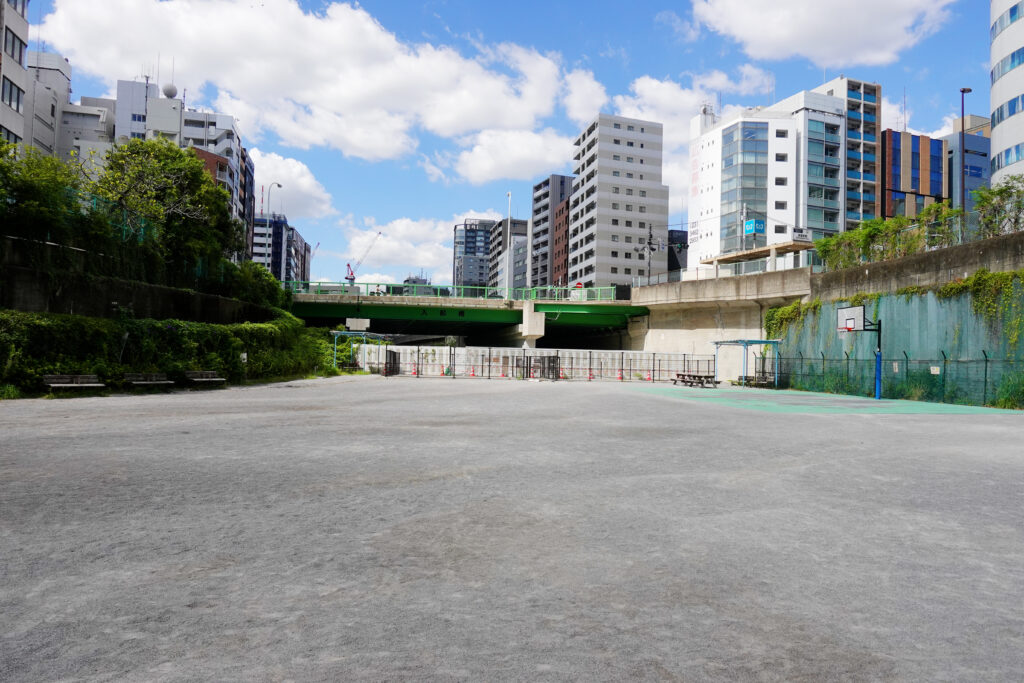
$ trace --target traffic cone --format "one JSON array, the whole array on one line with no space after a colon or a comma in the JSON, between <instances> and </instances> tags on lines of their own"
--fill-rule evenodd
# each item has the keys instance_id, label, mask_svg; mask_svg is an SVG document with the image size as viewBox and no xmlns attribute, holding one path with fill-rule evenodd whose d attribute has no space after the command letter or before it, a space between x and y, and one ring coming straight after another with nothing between
<instances>
[{"instance_id":1,"label":"traffic cone","mask_svg":"<svg viewBox=\"0 0 1024 683\"><path fill-rule=\"evenodd\" d=\"M588 374L588 381L592 381L594 378L592 371L591 370Z\"/></svg>"},{"instance_id":2,"label":"traffic cone","mask_svg":"<svg viewBox=\"0 0 1024 683\"><path fill-rule=\"evenodd\" d=\"M443 364L439 367L441 367L440 376L444 377L445 375L445 370Z\"/></svg>"},{"instance_id":3,"label":"traffic cone","mask_svg":"<svg viewBox=\"0 0 1024 683\"><path fill-rule=\"evenodd\" d=\"M566 378L564 371L564 369L561 369L560 372L560 379L565 380Z\"/></svg>"},{"instance_id":4,"label":"traffic cone","mask_svg":"<svg viewBox=\"0 0 1024 683\"><path fill-rule=\"evenodd\" d=\"M506 375L503 369L501 373L501 378L505 378L506 376Z\"/></svg>"},{"instance_id":5,"label":"traffic cone","mask_svg":"<svg viewBox=\"0 0 1024 683\"><path fill-rule=\"evenodd\" d=\"M412 376L417 376L417 370L415 364L413 364L412 367L412 373L411 371Z\"/></svg>"},{"instance_id":6,"label":"traffic cone","mask_svg":"<svg viewBox=\"0 0 1024 683\"><path fill-rule=\"evenodd\" d=\"M471 372L470 377L475 377L475 366L472 366L471 368Z\"/></svg>"},{"instance_id":7,"label":"traffic cone","mask_svg":"<svg viewBox=\"0 0 1024 683\"><path fill-rule=\"evenodd\" d=\"M617 373L617 380L622 381L623 379L622 370L620 369Z\"/></svg>"},{"instance_id":8,"label":"traffic cone","mask_svg":"<svg viewBox=\"0 0 1024 683\"><path fill-rule=\"evenodd\" d=\"M647 372L646 381L653 381L651 375L650 371L648 370Z\"/></svg>"}]
</instances>

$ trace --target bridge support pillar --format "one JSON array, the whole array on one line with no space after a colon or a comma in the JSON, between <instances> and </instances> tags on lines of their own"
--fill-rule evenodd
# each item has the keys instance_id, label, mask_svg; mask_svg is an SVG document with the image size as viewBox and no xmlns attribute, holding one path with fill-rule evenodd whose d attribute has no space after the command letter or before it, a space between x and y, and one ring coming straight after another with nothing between
<instances>
[{"instance_id":1,"label":"bridge support pillar","mask_svg":"<svg viewBox=\"0 0 1024 683\"><path fill-rule=\"evenodd\" d=\"M629 350L645 350L646 341L650 325L650 316L638 316L630 318L628 322Z\"/></svg>"},{"instance_id":2,"label":"bridge support pillar","mask_svg":"<svg viewBox=\"0 0 1024 683\"><path fill-rule=\"evenodd\" d=\"M767 264L767 270L770 272L774 272L776 269L777 251L777 247L771 247Z\"/></svg>"},{"instance_id":3,"label":"bridge support pillar","mask_svg":"<svg viewBox=\"0 0 1024 683\"><path fill-rule=\"evenodd\" d=\"M545 313L535 311L534 301L523 301L522 324L518 326L519 335L524 339L524 348L535 348L536 340L545 335Z\"/></svg>"}]
</instances>

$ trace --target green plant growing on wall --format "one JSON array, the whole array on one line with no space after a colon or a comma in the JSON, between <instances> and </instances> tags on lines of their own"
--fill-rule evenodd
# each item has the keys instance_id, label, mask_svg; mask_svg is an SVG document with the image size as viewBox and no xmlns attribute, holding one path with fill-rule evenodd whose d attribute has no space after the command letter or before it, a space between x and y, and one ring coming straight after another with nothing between
<instances>
[{"instance_id":1,"label":"green plant growing on wall","mask_svg":"<svg viewBox=\"0 0 1024 683\"><path fill-rule=\"evenodd\" d=\"M1017 409L1024 408L1024 372L1015 372L1004 375L997 389L995 403L996 407L1003 408Z\"/></svg>"},{"instance_id":2,"label":"green plant growing on wall","mask_svg":"<svg viewBox=\"0 0 1024 683\"><path fill-rule=\"evenodd\" d=\"M978 214L980 237L985 238L993 237L1003 234L1024 231L1024 175L1013 175L1007 177L999 184L993 187L983 187L974 192L975 208Z\"/></svg>"}]
</instances>

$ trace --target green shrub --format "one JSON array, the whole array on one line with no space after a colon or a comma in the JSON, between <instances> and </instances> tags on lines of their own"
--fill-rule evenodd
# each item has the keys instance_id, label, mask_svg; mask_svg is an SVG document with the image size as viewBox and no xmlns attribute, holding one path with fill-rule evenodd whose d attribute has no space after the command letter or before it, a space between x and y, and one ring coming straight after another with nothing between
<instances>
[{"instance_id":1,"label":"green shrub","mask_svg":"<svg viewBox=\"0 0 1024 683\"><path fill-rule=\"evenodd\" d=\"M174 320L124 319L117 320L53 314L34 314L3 310L0 314L0 385L11 385L21 392L36 393L44 391L43 374L97 374L103 382L117 387L126 372L163 372L173 379L182 379L186 370L214 370L235 384L244 380L318 374L333 374L333 345L327 330L305 327L302 321L283 311L278 311L278 317L268 322L219 325ZM242 353L247 354L247 362L242 361Z\"/></svg>"},{"instance_id":2,"label":"green shrub","mask_svg":"<svg viewBox=\"0 0 1024 683\"><path fill-rule=\"evenodd\" d=\"M1017 409L1024 408L1024 371L1005 375L1002 379L997 390L995 405L1000 408L1012 408Z\"/></svg>"}]
</instances>

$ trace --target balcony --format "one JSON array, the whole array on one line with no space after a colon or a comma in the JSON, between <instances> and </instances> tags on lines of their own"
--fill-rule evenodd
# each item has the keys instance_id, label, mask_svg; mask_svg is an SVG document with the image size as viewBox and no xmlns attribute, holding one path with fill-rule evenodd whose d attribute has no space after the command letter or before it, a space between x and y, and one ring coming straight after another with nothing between
<instances>
[{"instance_id":1,"label":"balcony","mask_svg":"<svg viewBox=\"0 0 1024 683\"><path fill-rule=\"evenodd\" d=\"M863 93L863 101L871 103L876 103L877 101L876 95L868 93Z\"/></svg>"},{"instance_id":2,"label":"balcony","mask_svg":"<svg viewBox=\"0 0 1024 683\"><path fill-rule=\"evenodd\" d=\"M876 182L876 175L873 173L869 173L865 172L862 177L865 182L872 182L872 183Z\"/></svg>"},{"instance_id":3,"label":"balcony","mask_svg":"<svg viewBox=\"0 0 1024 683\"><path fill-rule=\"evenodd\" d=\"M874 122L877 120L875 115L873 114L865 113L863 116L863 120L866 122Z\"/></svg>"},{"instance_id":4,"label":"balcony","mask_svg":"<svg viewBox=\"0 0 1024 683\"><path fill-rule=\"evenodd\" d=\"M862 135L865 142L870 142L872 143L877 142L877 138L874 134L870 134L866 133Z\"/></svg>"},{"instance_id":5,"label":"balcony","mask_svg":"<svg viewBox=\"0 0 1024 683\"><path fill-rule=\"evenodd\" d=\"M862 156L859 152L851 150L847 150L847 160L858 161L862 160Z\"/></svg>"},{"instance_id":6,"label":"balcony","mask_svg":"<svg viewBox=\"0 0 1024 683\"><path fill-rule=\"evenodd\" d=\"M861 140L861 132L854 130L850 130L847 134L847 138L854 140Z\"/></svg>"},{"instance_id":7,"label":"balcony","mask_svg":"<svg viewBox=\"0 0 1024 683\"><path fill-rule=\"evenodd\" d=\"M848 179L858 180L861 179L862 175L859 171L853 170L847 170L846 175Z\"/></svg>"},{"instance_id":8,"label":"balcony","mask_svg":"<svg viewBox=\"0 0 1024 683\"><path fill-rule=\"evenodd\" d=\"M859 212L851 211L847 211L846 214L847 219L850 220L861 221L861 215Z\"/></svg>"},{"instance_id":9,"label":"balcony","mask_svg":"<svg viewBox=\"0 0 1024 683\"><path fill-rule=\"evenodd\" d=\"M850 199L858 202L861 201L862 197L861 193L856 191L847 191L846 195L847 199Z\"/></svg>"},{"instance_id":10,"label":"balcony","mask_svg":"<svg viewBox=\"0 0 1024 683\"><path fill-rule=\"evenodd\" d=\"M825 229L829 230L838 231L839 225L838 221L827 221L826 219L823 223Z\"/></svg>"},{"instance_id":11,"label":"balcony","mask_svg":"<svg viewBox=\"0 0 1024 683\"><path fill-rule=\"evenodd\" d=\"M833 133L825 133L825 140L829 142L837 143L838 144L842 142L841 136L837 134Z\"/></svg>"},{"instance_id":12,"label":"balcony","mask_svg":"<svg viewBox=\"0 0 1024 683\"><path fill-rule=\"evenodd\" d=\"M860 112L853 110L848 110L847 114L849 119L857 121L861 121L861 116Z\"/></svg>"},{"instance_id":13,"label":"balcony","mask_svg":"<svg viewBox=\"0 0 1024 683\"><path fill-rule=\"evenodd\" d=\"M848 90L847 97L848 99L857 100L861 100L862 96L860 92L852 90Z\"/></svg>"},{"instance_id":14,"label":"balcony","mask_svg":"<svg viewBox=\"0 0 1024 683\"><path fill-rule=\"evenodd\" d=\"M863 160L866 162L875 162L876 160L876 155L873 153L864 153L863 156Z\"/></svg>"},{"instance_id":15,"label":"balcony","mask_svg":"<svg viewBox=\"0 0 1024 683\"><path fill-rule=\"evenodd\" d=\"M820 179L821 183L827 186L834 187L838 188L840 183L838 177L824 177Z\"/></svg>"}]
</instances>

